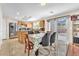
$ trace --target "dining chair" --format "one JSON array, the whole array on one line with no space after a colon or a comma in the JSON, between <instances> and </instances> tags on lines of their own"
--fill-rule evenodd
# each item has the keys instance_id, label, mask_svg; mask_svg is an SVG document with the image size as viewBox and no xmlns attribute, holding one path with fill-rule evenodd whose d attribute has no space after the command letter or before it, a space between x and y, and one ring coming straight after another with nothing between
<instances>
[{"instance_id":1,"label":"dining chair","mask_svg":"<svg viewBox=\"0 0 79 59\"><path fill-rule=\"evenodd\" d=\"M30 54L31 49L32 50L34 45L29 39L28 34L26 34L25 43L25 54L27 49L28 51L28 57Z\"/></svg>"},{"instance_id":2,"label":"dining chair","mask_svg":"<svg viewBox=\"0 0 79 59\"><path fill-rule=\"evenodd\" d=\"M35 55L38 56L39 52L39 48L46 49L47 46L49 46L49 39L48 34L49 36L48 31L47 34L46 32L42 38L42 41L39 43L40 47L36 50ZM48 49L47 48L47 50L48 50Z\"/></svg>"},{"instance_id":3,"label":"dining chair","mask_svg":"<svg viewBox=\"0 0 79 59\"><path fill-rule=\"evenodd\" d=\"M56 36L56 32L55 32L51 34L50 39L50 52L53 47L54 51L53 49L55 55L56 50L56 46L55 42L56 38L55 40Z\"/></svg>"},{"instance_id":4,"label":"dining chair","mask_svg":"<svg viewBox=\"0 0 79 59\"><path fill-rule=\"evenodd\" d=\"M55 42L56 32L51 33L53 32L47 32L42 39L42 42L39 43L42 45L42 50L46 51L45 50L46 48L50 56L51 51L53 50L55 52L53 52L55 56L56 48ZM48 47L49 47L49 48L48 49ZM38 51L37 50L37 52L38 52ZM43 55L44 55L44 54L43 53Z\"/></svg>"},{"instance_id":5,"label":"dining chair","mask_svg":"<svg viewBox=\"0 0 79 59\"><path fill-rule=\"evenodd\" d=\"M28 51L28 57L30 55L30 51L34 48L33 47L34 44L29 40L28 33L24 31L19 31L18 34L18 40L20 43L25 45L24 53L25 51L25 54L27 49Z\"/></svg>"},{"instance_id":6,"label":"dining chair","mask_svg":"<svg viewBox=\"0 0 79 59\"><path fill-rule=\"evenodd\" d=\"M48 33L44 33L46 34L42 37L42 42L41 40L40 45L44 46L48 46L49 44L49 39L48 41L49 37L48 39Z\"/></svg>"},{"instance_id":7,"label":"dining chair","mask_svg":"<svg viewBox=\"0 0 79 59\"><path fill-rule=\"evenodd\" d=\"M52 35L51 33L50 40L50 46L54 45L52 44L55 43L56 32L55 31Z\"/></svg>"}]
</instances>

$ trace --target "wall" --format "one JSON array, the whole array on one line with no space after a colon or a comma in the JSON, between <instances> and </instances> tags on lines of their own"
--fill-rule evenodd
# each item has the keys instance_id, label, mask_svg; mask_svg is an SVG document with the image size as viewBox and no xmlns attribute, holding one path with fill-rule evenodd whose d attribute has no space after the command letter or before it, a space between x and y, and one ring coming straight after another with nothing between
<instances>
[{"instance_id":1,"label":"wall","mask_svg":"<svg viewBox=\"0 0 79 59\"><path fill-rule=\"evenodd\" d=\"M2 33L0 36L1 39L9 39L9 23L11 22L12 23L16 23L16 21L14 19L6 17L2 17L2 20L0 20L0 25L1 23L0 27L1 29L0 28L0 33ZM1 15L0 17L1 19ZM0 12L0 14L1 14L1 13Z\"/></svg>"},{"instance_id":2,"label":"wall","mask_svg":"<svg viewBox=\"0 0 79 59\"><path fill-rule=\"evenodd\" d=\"M19 21L17 20L16 20L8 16L4 16L6 17L3 17L3 19L4 31L3 32L4 34L3 37L4 35L3 39L9 39L9 23L17 23ZM32 23L27 23L28 25L27 26L31 28L32 27ZM26 23L26 22L25 21L25 23Z\"/></svg>"},{"instance_id":3,"label":"wall","mask_svg":"<svg viewBox=\"0 0 79 59\"><path fill-rule=\"evenodd\" d=\"M17 20L16 20L10 17L6 16L5 18L4 16L5 25L6 23L5 29L6 33L5 31L5 38L8 39L9 39L9 23L17 23L19 21ZM24 25L27 24L27 27L32 28L32 23L24 22Z\"/></svg>"},{"instance_id":4,"label":"wall","mask_svg":"<svg viewBox=\"0 0 79 59\"><path fill-rule=\"evenodd\" d=\"M4 40L6 37L6 20L3 18L2 26L3 38Z\"/></svg>"},{"instance_id":5,"label":"wall","mask_svg":"<svg viewBox=\"0 0 79 59\"><path fill-rule=\"evenodd\" d=\"M0 42L1 44L3 39L8 39L9 37L9 23L11 22L15 22L13 23L17 22L13 19L7 17L3 17L1 6L0 4Z\"/></svg>"},{"instance_id":6,"label":"wall","mask_svg":"<svg viewBox=\"0 0 79 59\"><path fill-rule=\"evenodd\" d=\"M0 7L0 47L1 47L3 36L3 22L2 15L1 4Z\"/></svg>"},{"instance_id":7,"label":"wall","mask_svg":"<svg viewBox=\"0 0 79 59\"><path fill-rule=\"evenodd\" d=\"M9 39L9 23L17 23L17 20L13 19L9 17L6 17L4 18L6 22L6 34L5 32L6 36L6 37L4 38Z\"/></svg>"},{"instance_id":8,"label":"wall","mask_svg":"<svg viewBox=\"0 0 79 59\"><path fill-rule=\"evenodd\" d=\"M58 14L53 16L48 17L48 19L51 19L63 16L70 15L70 16L73 15L79 15L79 9L75 9L77 10L72 10L67 12ZM71 18L69 18L68 23L68 42L71 43L73 42L72 29L72 23ZM47 29L47 28L46 27L46 29Z\"/></svg>"},{"instance_id":9,"label":"wall","mask_svg":"<svg viewBox=\"0 0 79 59\"><path fill-rule=\"evenodd\" d=\"M71 18L69 18L68 23L68 37L69 43L72 43L73 41L72 28L72 23ZM72 16L70 15L75 15L79 14L79 10L77 9L78 10L74 10L64 13L57 15L59 16L63 16L68 15Z\"/></svg>"},{"instance_id":10,"label":"wall","mask_svg":"<svg viewBox=\"0 0 79 59\"><path fill-rule=\"evenodd\" d=\"M15 21L5 17L3 17L1 6L0 4L0 47L2 43L3 38L4 39L8 39L9 37L9 22L15 22Z\"/></svg>"},{"instance_id":11,"label":"wall","mask_svg":"<svg viewBox=\"0 0 79 59\"><path fill-rule=\"evenodd\" d=\"M49 22L48 24L47 20L45 20L45 32L49 31Z\"/></svg>"}]
</instances>

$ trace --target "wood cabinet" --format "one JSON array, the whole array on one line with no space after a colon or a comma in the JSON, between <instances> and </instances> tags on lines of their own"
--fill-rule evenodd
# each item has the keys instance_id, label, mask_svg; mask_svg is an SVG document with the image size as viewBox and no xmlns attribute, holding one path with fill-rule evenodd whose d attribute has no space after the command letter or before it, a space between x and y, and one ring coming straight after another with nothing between
<instances>
[{"instance_id":1,"label":"wood cabinet","mask_svg":"<svg viewBox=\"0 0 79 59\"><path fill-rule=\"evenodd\" d=\"M23 31L17 31L18 41L23 44L24 43L25 43L27 32Z\"/></svg>"},{"instance_id":2,"label":"wood cabinet","mask_svg":"<svg viewBox=\"0 0 79 59\"><path fill-rule=\"evenodd\" d=\"M27 22L19 21L18 20L17 25L21 26L25 26L29 28L32 28L33 24L32 26L32 22Z\"/></svg>"},{"instance_id":3,"label":"wood cabinet","mask_svg":"<svg viewBox=\"0 0 79 59\"><path fill-rule=\"evenodd\" d=\"M79 44L69 44L67 54L69 56L79 56Z\"/></svg>"},{"instance_id":4,"label":"wood cabinet","mask_svg":"<svg viewBox=\"0 0 79 59\"><path fill-rule=\"evenodd\" d=\"M40 22L40 27L43 28L44 28L45 24L45 22L46 21L42 20Z\"/></svg>"},{"instance_id":5,"label":"wood cabinet","mask_svg":"<svg viewBox=\"0 0 79 59\"><path fill-rule=\"evenodd\" d=\"M44 32L45 26L45 20L39 20L41 21L37 21L33 22L33 29L38 30L43 29Z\"/></svg>"}]
</instances>

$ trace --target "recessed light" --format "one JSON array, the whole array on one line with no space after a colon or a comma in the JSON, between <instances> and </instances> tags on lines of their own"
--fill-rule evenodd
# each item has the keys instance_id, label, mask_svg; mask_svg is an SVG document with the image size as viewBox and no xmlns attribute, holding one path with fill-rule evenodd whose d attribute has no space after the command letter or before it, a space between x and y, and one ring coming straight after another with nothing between
<instances>
[{"instance_id":1,"label":"recessed light","mask_svg":"<svg viewBox=\"0 0 79 59\"><path fill-rule=\"evenodd\" d=\"M53 13L53 11L50 11L50 13Z\"/></svg>"},{"instance_id":2,"label":"recessed light","mask_svg":"<svg viewBox=\"0 0 79 59\"><path fill-rule=\"evenodd\" d=\"M19 11L18 13L17 11L17 15L20 15Z\"/></svg>"},{"instance_id":3,"label":"recessed light","mask_svg":"<svg viewBox=\"0 0 79 59\"><path fill-rule=\"evenodd\" d=\"M18 19L17 15L16 17L15 15L15 19Z\"/></svg>"},{"instance_id":4,"label":"recessed light","mask_svg":"<svg viewBox=\"0 0 79 59\"><path fill-rule=\"evenodd\" d=\"M33 16L26 16L27 18L31 18Z\"/></svg>"},{"instance_id":5,"label":"recessed light","mask_svg":"<svg viewBox=\"0 0 79 59\"><path fill-rule=\"evenodd\" d=\"M41 3L41 6L45 6L47 4L45 3Z\"/></svg>"}]
</instances>

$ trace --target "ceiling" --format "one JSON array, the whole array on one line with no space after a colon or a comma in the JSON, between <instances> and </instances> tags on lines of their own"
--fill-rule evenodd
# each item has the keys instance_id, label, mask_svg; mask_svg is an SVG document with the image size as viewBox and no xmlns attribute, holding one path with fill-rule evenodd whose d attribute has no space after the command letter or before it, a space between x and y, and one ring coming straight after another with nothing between
<instances>
[{"instance_id":1,"label":"ceiling","mask_svg":"<svg viewBox=\"0 0 79 59\"><path fill-rule=\"evenodd\" d=\"M40 3L5 3L0 5L2 5L3 16L7 16L12 17L16 19L18 19L22 18L26 20L28 20L28 18L32 19L30 18L35 18L40 19L38 18L50 16L52 15L52 16L57 14L66 12L72 10L78 9L79 7L79 3L48 3L44 6L41 6Z\"/></svg>"}]
</instances>

